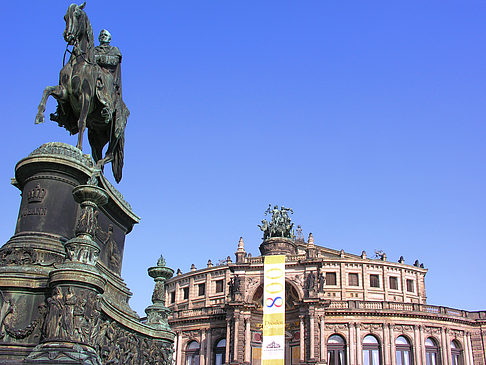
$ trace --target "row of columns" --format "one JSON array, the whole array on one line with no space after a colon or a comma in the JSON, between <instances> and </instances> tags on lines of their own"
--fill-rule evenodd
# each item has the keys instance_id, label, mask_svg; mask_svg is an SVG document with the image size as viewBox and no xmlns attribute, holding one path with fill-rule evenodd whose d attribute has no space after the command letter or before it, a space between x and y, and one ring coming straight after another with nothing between
<instances>
[{"instance_id":1,"label":"row of columns","mask_svg":"<svg viewBox=\"0 0 486 365\"><path fill-rule=\"evenodd\" d=\"M324 315L318 315L319 343L319 359L315 355L315 338L317 333L315 323L316 317L312 308L309 312L307 320L305 315L300 315L300 362L310 362L327 363L327 338L329 334L326 332ZM347 342L347 356L349 365L362 365L362 343L360 322L353 322L348 325ZM385 324L380 334L382 363L387 364L396 365L396 360L395 337L399 335L395 333L393 324ZM408 336L411 340L412 351L414 358L414 364L419 365L426 365L426 355L425 342L428 337L425 331L425 327L421 325L413 325L413 336ZM441 328L440 347L439 354L443 365L452 365L451 345L453 338L450 334L449 330L445 328ZM460 341L462 350L464 365L473 365L473 355L471 337L470 333L465 332ZM309 346L306 358L305 336L307 328L309 335ZM306 321L309 327L306 328Z\"/></svg>"},{"instance_id":2,"label":"row of columns","mask_svg":"<svg viewBox=\"0 0 486 365\"><path fill-rule=\"evenodd\" d=\"M323 311L320 312L314 308L309 308L307 313L299 315L300 339L300 363L308 362L327 363L327 338L329 334L325 327L325 317ZM236 310L233 315L226 318L226 343L225 356L226 362L251 364L251 313ZM363 365L361 330L359 322L353 322L348 325L347 338L347 356L349 365ZM380 332L382 363L396 365L395 335L394 324L385 324ZM428 337L423 325L414 325L411 340L415 365L426 365L425 341ZM440 328L440 338L436 337L440 345L440 356L442 365L451 365L451 342L453 338L447 328ZM212 342L210 330L204 328L200 333L200 365L211 365ZM473 365L473 358L470 333L465 332L460 340L463 352L464 365ZM182 333L178 331L176 341L176 365L183 365ZM309 333L308 344L308 351L306 351L305 333ZM318 338L318 346L316 346L316 338ZM244 335L241 340L239 333ZM319 348L318 354L314 351Z\"/></svg>"}]
</instances>

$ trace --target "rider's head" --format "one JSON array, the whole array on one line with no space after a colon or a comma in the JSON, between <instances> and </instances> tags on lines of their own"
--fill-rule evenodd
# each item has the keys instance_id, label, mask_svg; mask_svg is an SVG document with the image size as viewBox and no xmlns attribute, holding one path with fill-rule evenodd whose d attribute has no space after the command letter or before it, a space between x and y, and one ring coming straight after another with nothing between
<instances>
[{"instance_id":1,"label":"rider's head","mask_svg":"<svg viewBox=\"0 0 486 365\"><path fill-rule=\"evenodd\" d=\"M110 43L111 39L111 34L107 31L109 30L104 29L100 31L98 39L101 45L102 44Z\"/></svg>"}]
</instances>

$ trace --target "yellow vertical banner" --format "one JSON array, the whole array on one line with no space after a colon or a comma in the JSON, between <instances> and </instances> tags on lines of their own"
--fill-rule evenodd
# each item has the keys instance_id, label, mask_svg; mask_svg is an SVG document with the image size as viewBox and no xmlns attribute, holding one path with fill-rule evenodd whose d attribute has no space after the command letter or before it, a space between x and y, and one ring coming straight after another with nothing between
<instances>
[{"instance_id":1,"label":"yellow vertical banner","mask_svg":"<svg viewBox=\"0 0 486 365\"><path fill-rule=\"evenodd\" d=\"M284 365L285 355L285 255L272 255L264 257L264 284L263 307L263 331L262 354L262 365Z\"/></svg>"}]
</instances>

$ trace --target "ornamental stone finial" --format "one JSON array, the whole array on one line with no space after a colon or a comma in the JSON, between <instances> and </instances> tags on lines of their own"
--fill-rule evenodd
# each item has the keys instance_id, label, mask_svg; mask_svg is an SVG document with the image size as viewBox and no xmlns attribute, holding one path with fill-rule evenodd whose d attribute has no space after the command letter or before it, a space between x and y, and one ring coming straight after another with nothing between
<instances>
[{"instance_id":1,"label":"ornamental stone finial","mask_svg":"<svg viewBox=\"0 0 486 365\"><path fill-rule=\"evenodd\" d=\"M311 246L315 245L314 244L314 239L312 233L309 233L308 241L308 245Z\"/></svg>"},{"instance_id":2,"label":"ornamental stone finial","mask_svg":"<svg viewBox=\"0 0 486 365\"><path fill-rule=\"evenodd\" d=\"M153 304L145 309L147 316L147 324L154 328L159 329L170 330L168 323L168 317L170 310L165 305L165 297L166 293L165 286L165 281L170 278L171 278L174 272L171 268L166 267L166 262L162 255L157 262L157 266L148 268L148 274L155 280L155 286L152 297Z\"/></svg>"},{"instance_id":3,"label":"ornamental stone finial","mask_svg":"<svg viewBox=\"0 0 486 365\"><path fill-rule=\"evenodd\" d=\"M164 255L161 255L157 262L157 266L162 267L166 266L166 262L163 256Z\"/></svg>"},{"instance_id":4,"label":"ornamental stone finial","mask_svg":"<svg viewBox=\"0 0 486 365\"><path fill-rule=\"evenodd\" d=\"M242 237L240 237L238 245L238 252L242 252L246 251L244 249L244 242Z\"/></svg>"}]
</instances>

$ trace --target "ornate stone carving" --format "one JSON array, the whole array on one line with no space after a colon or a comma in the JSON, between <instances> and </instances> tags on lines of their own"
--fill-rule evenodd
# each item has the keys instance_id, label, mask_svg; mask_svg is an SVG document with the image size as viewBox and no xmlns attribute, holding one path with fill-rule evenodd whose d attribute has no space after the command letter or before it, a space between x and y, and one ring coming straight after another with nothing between
<instances>
[{"instance_id":1,"label":"ornate stone carving","mask_svg":"<svg viewBox=\"0 0 486 365\"><path fill-rule=\"evenodd\" d=\"M37 263L37 252L33 249L28 247L26 248L13 248L7 247L0 250L0 266L13 265L19 265L32 264Z\"/></svg>"},{"instance_id":2,"label":"ornate stone carving","mask_svg":"<svg viewBox=\"0 0 486 365\"><path fill-rule=\"evenodd\" d=\"M194 330L190 330L192 331L183 331L183 335L188 338L191 339L199 339L200 335L200 331Z\"/></svg>"},{"instance_id":3,"label":"ornate stone carving","mask_svg":"<svg viewBox=\"0 0 486 365\"><path fill-rule=\"evenodd\" d=\"M65 245L68 260L72 262L94 266L98 260L100 249L98 245L93 239L95 235L97 223L97 207L108 203L108 194L102 189L93 185L79 185L73 189L73 193L74 199L81 205L81 213L76 226L76 236L68 241Z\"/></svg>"},{"instance_id":4,"label":"ornate stone carving","mask_svg":"<svg viewBox=\"0 0 486 365\"><path fill-rule=\"evenodd\" d=\"M47 189L41 187L38 183L32 190L27 193L27 200L29 204L32 203L41 203L45 197L47 193Z\"/></svg>"},{"instance_id":5,"label":"ornate stone carving","mask_svg":"<svg viewBox=\"0 0 486 365\"><path fill-rule=\"evenodd\" d=\"M424 329L426 333L431 334L435 334L439 335L440 333L440 328L436 327L425 327Z\"/></svg>"},{"instance_id":6,"label":"ornate stone carving","mask_svg":"<svg viewBox=\"0 0 486 365\"><path fill-rule=\"evenodd\" d=\"M16 326L10 323L10 316L7 315L11 313L13 317L16 317L16 307L14 306L11 307L11 311L6 315L4 324L5 328L5 332L10 336L16 339L23 339L28 337L33 334L36 329L42 328L45 318L47 312L47 308L45 303L41 303L38 307L38 313L37 318L33 320L30 324L23 328L16 328ZM4 334L2 333L0 338L4 338Z\"/></svg>"},{"instance_id":7,"label":"ornate stone carving","mask_svg":"<svg viewBox=\"0 0 486 365\"><path fill-rule=\"evenodd\" d=\"M297 283L299 287L304 287L304 276L302 275L296 275L292 277L289 278L292 280Z\"/></svg>"},{"instance_id":8,"label":"ornate stone carving","mask_svg":"<svg viewBox=\"0 0 486 365\"><path fill-rule=\"evenodd\" d=\"M246 291L250 294L252 293L254 288L258 286L260 283L260 278L254 277L248 277L247 280L247 284L246 282L247 289Z\"/></svg>"},{"instance_id":9,"label":"ornate stone carving","mask_svg":"<svg viewBox=\"0 0 486 365\"><path fill-rule=\"evenodd\" d=\"M413 326L409 325L396 325L392 328L396 331L399 332L409 332L413 331Z\"/></svg>"},{"instance_id":10,"label":"ornate stone carving","mask_svg":"<svg viewBox=\"0 0 486 365\"><path fill-rule=\"evenodd\" d=\"M336 332L339 330L345 330L347 329L349 325L346 323L342 323L340 324L325 324L326 331L327 330L331 330Z\"/></svg>"},{"instance_id":11,"label":"ornate stone carving","mask_svg":"<svg viewBox=\"0 0 486 365\"><path fill-rule=\"evenodd\" d=\"M42 331L43 338L47 340L61 340L76 341L91 344L94 337L99 329L100 313L100 295L95 292L88 289L79 289L54 287L52 296L47 299L47 312Z\"/></svg>"},{"instance_id":12,"label":"ornate stone carving","mask_svg":"<svg viewBox=\"0 0 486 365\"><path fill-rule=\"evenodd\" d=\"M461 338L462 339L464 335L464 331L462 330L455 329L451 329L450 331L450 335L457 338Z\"/></svg>"},{"instance_id":13,"label":"ornate stone carving","mask_svg":"<svg viewBox=\"0 0 486 365\"><path fill-rule=\"evenodd\" d=\"M103 243L104 247L107 257L107 263L109 268L114 272L119 274L121 270L121 254L117 244L113 237L113 225L109 224L106 232L97 224L96 229L95 236Z\"/></svg>"},{"instance_id":14,"label":"ornate stone carving","mask_svg":"<svg viewBox=\"0 0 486 365\"><path fill-rule=\"evenodd\" d=\"M383 327L382 328L382 324L375 324L365 323L361 323L359 327L363 330L370 331L368 332L372 333L375 331L381 331Z\"/></svg>"},{"instance_id":15,"label":"ornate stone carving","mask_svg":"<svg viewBox=\"0 0 486 365\"><path fill-rule=\"evenodd\" d=\"M53 155L60 156L75 160L80 163L90 168L94 166L93 161L89 155L83 155L82 151L73 146L64 143L58 142L51 142L44 144L32 152L29 156L44 155Z\"/></svg>"}]
</instances>

